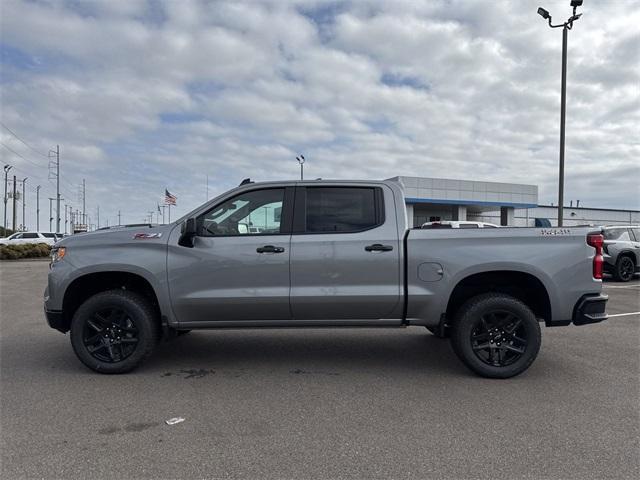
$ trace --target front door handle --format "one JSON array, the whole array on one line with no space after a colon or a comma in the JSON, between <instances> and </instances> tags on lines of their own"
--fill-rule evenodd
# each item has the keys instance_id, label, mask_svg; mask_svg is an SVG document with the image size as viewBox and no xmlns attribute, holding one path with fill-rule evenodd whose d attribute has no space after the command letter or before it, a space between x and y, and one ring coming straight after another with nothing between
<instances>
[{"instance_id":1,"label":"front door handle","mask_svg":"<svg viewBox=\"0 0 640 480\"><path fill-rule=\"evenodd\" d=\"M266 245L262 247L259 247L256 249L257 253L282 253L286 250L282 247L278 247L271 245Z\"/></svg>"},{"instance_id":2,"label":"front door handle","mask_svg":"<svg viewBox=\"0 0 640 480\"><path fill-rule=\"evenodd\" d=\"M373 251L391 251L393 250L393 246L389 245L378 244L375 244L371 245L365 246L365 250L370 252Z\"/></svg>"}]
</instances>

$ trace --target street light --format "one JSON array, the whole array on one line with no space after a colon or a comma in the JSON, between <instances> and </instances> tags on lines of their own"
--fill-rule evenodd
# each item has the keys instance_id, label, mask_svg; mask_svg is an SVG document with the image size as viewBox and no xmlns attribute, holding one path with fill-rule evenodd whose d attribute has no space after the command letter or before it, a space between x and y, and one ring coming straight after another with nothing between
<instances>
[{"instance_id":1,"label":"street light","mask_svg":"<svg viewBox=\"0 0 640 480\"><path fill-rule=\"evenodd\" d=\"M302 155L298 156L300 157L296 157L296 159L300 165L301 171L301 180L303 180L303 166L305 162L305 157Z\"/></svg>"},{"instance_id":2,"label":"street light","mask_svg":"<svg viewBox=\"0 0 640 480\"><path fill-rule=\"evenodd\" d=\"M573 26L573 22L579 19L582 14L576 14L576 8L583 5L583 0L571 0L570 5L573 9L573 14L568 20L561 24L552 25L552 16L548 11L541 7L538 8L537 13L544 19L548 21L549 27L554 28L563 27L562 64L561 99L560 140L559 167L559 190L558 213L558 226L563 226L563 207L564 185L564 162L565 140L566 93L567 50L567 42L568 32Z\"/></svg>"}]
</instances>

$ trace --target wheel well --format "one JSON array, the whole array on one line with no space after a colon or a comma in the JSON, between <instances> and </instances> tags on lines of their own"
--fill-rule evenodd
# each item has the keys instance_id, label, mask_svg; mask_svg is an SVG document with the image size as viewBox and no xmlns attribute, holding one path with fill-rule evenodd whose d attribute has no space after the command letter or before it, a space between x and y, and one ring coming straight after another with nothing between
<instances>
[{"instance_id":1,"label":"wheel well","mask_svg":"<svg viewBox=\"0 0 640 480\"><path fill-rule=\"evenodd\" d=\"M446 311L446 318L451 319L455 318L456 312L465 302L471 298L484 293L494 292L507 294L520 300L532 310L537 318L542 318L548 323L551 319L551 306L548 294L546 289L539 279L528 273L513 271L492 271L471 275L458 283L451 294Z\"/></svg>"},{"instance_id":2,"label":"wheel well","mask_svg":"<svg viewBox=\"0 0 640 480\"><path fill-rule=\"evenodd\" d=\"M156 318L160 319L160 311L157 297L153 288L147 280L139 275L128 272L111 271L87 274L76 279L72 282L66 290L63 301L63 319L65 323L66 331L70 328L72 318L79 306L90 297L101 292L116 289L123 289L137 293L148 299L156 313Z\"/></svg>"}]
</instances>

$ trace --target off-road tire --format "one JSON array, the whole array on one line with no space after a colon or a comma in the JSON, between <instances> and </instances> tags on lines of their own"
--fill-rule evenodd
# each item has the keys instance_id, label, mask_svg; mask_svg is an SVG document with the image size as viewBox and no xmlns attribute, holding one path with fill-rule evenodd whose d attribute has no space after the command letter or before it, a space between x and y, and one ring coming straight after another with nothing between
<instances>
[{"instance_id":1,"label":"off-road tire","mask_svg":"<svg viewBox=\"0 0 640 480\"><path fill-rule=\"evenodd\" d=\"M454 352L469 369L481 376L491 378L509 378L524 372L533 362L537 356L541 345L541 333L539 323L530 308L521 301L506 294L490 293L474 297L466 302L459 310L454 321L451 336L451 342ZM505 322L502 327L495 329L501 322ZM523 350L519 354L512 349ZM515 332L508 332L512 326ZM489 358L482 358L486 354ZM497 355L500 361L496 360Z\"/></svg>"},{"instance_id":2,"label":"off-road tire","mask_svg":"<svg viewBox=\"0 0 640 480\"><path fill-rule=\"evenodd\" d=\"M76 311L71 322L70 338L73 349L78 358L89 368L99 373L112 374L126 373L141 365L152 353L160 336L160 330L156 312L148 300L138 294L124 290L119 289L99 293L86 300ZM94 327L96 337L103 337L102 332L120 336L128 335L135 336L137 340L133 349L124 359L112 361L104 361L96 357L96 349L91 353L85 344L93 331L87 326L89 321L105 330L100 330ZM136 333L113 333L113 324L109 325L111 332L106 332L109 321L103 323L104 317L102 312L111 310L123 312L121 316L130 326L130 331ZM95 319L97 314L101 318L100 323ZM105 356L106 347L100 351ZM107 351L111 354L111 348ZM117 338L113 341L118 342Z\"/></svg>"}]
</instances>

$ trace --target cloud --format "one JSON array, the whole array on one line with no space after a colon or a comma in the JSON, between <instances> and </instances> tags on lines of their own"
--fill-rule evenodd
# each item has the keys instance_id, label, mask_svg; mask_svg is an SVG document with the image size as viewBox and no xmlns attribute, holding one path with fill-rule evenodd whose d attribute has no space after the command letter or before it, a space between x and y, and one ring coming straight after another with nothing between
<instances>
[{"instance_id":1,"label":"cloud","mask_svg":"<svg viewBox=\"0 0 640 480\"><path fill-rule=\"evenodd\" d=\"M100 204L102 221L122 210L127 222L140 221L160 201L166 187L178 196L178 213L185 213L206 199L205 177L209 175L209 191L219 193L247 177L265 180L297 177L296 153L306 154L305 172L312 178L384 178L397 175L417 175L539 184L541 203L556 202L559 114L560 30L550 30L536 14L536 3L500 1L372 2L275 1L263 2L50 1L36 2L14 0L1 4L0 20L2 63L2 121L41 153L60 143L64 199L78 207L77 186L85 177L91 214ZM583 205L640 209L640 143L637 138L640 125L638 1L586 3L583 16L569 33L566 198L580 198ZM53 195L47 162L3 130L1 139L30 163L4 148L1 157L44 185L43 199ZM570 14L567 2L548 0L547 7L558 20Z\"/></svg>"}]
</instances>

